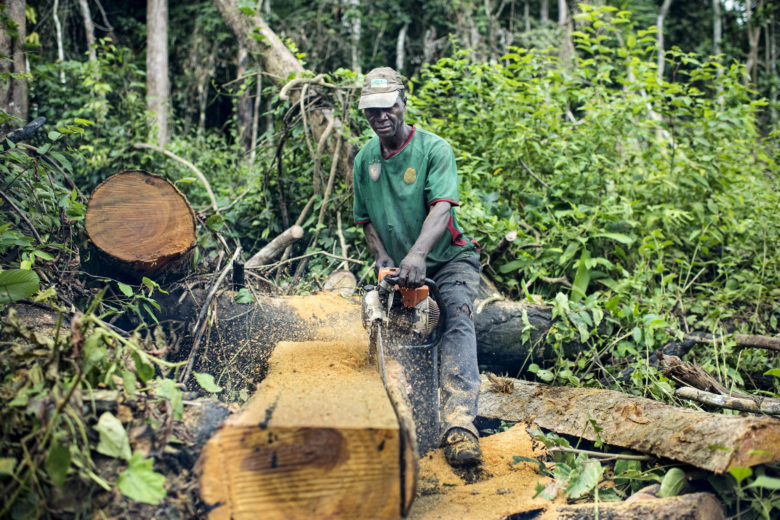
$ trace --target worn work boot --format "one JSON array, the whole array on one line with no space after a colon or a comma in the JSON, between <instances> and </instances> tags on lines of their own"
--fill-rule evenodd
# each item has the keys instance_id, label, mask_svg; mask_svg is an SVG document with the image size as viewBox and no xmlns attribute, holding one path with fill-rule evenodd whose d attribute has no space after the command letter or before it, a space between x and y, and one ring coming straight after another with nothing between
<instances>
[{"instance_id":1,"label":"worn work boot","mask_svg":"<svg viewBox=\"0 0 780 520\"><path fill-rule=\"evenodd\" d=\"M447 462L454 467L478 464L482 459L481 451L478 440L471 432L462 428L453 428L447 434L443 442L444 448L444 452Z\"/></svg>"}]
</instances>

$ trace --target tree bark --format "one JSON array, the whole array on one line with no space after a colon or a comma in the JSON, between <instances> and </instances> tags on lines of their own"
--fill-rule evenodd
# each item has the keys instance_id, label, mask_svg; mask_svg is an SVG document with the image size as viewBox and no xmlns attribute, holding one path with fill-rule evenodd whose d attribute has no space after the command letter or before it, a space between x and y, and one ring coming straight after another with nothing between
<instances>
[{"instance_id":1,"label":"tree bark","mask_svg":"<svg viewBox=\"0 0 780 520\"><path fill-rule=\"evenodd\" d=\"M361 72L360 61L360 51L361 27L360 4L360 0L347 0L347 11L349 14L349 18L345 20L350 36L350 49L352 70L357 73Z\"/></svg>"},{"instance_id":2,"label":"tree bark","mask_svg":"<svg viewBox=\"0 0 780 520\"><path fill-rule=\"evenodd\" d=\"M104 266L94 265L102 271L117 271L126 277L138 280L144 276L175 276L187 270L189 257L195 242L195 214L185 198L168 180L137 170L126 170L107 179L94 190L88 204L85 219L85 228L90 239L101 255Z\"/></svg>"},{"instance_id":3,"label":"tree bark","mask_svg":"<svg viewBox=\"0 0 780 520\"><path fill-rule=\"evenodd\" d=\"M294 225L283 232L266 245L246 262L245 268L254 268L262 266L268 263L274 258L282 254L285 249L303 236L303 228L297 225Z\"/></svg>"},{"instance_id":4,"label":"tree bark","mask_svg":"<svg viewBox=\"0 0 780 520\"><path fill-rule=\"evenodd\" d=\"M780 460L780 420L775 419L713 414L690 409L679 408L648 399L614 391L585 388L555 387L515 379L512 393L493 392L491 383L484 380L479 399L479 415L487 418L521 422L532 422L543 428L558 433L575 436L672 459L721 474L736 466L750 466ZM599 427L600 431L596 434L591 420Z\"/></svg>"},{"instance_id":5,"label":"tree bark","mask_svg":"<svg viewBox=\"0 0 780 520\"><path fill-rule=\"evenodd\" d=\"M549 21L549 0L541 0L540 15L540 21L543 26Z\"/></svg>"},{"instance_id":6,"label":"tree bark","mask_svg":"<svg viewBox=\"0 0 780 520\"><path fill-rule=\"evenodd\" d=\"M0 52L11 59L0 60L0 75L10 74L23 74L27 72L26 61L24 50L26 35L26 21L25 10L26 2L22 0L5 0L5 15L17 26L13 29L4 27L0 28ZM18 118L23 125L27 122L28 114L27 80L23 78L10 78L6 81L4 77L0 76L0 109L12 116Z\"/></svg>"},{"instance_id":7,"label":"tree bark","mask_svg":"<svg viewBox=\"0 0 780 520\"><path fill-rule=\"evenodd\" d=\"M263 70L280 85L287 84L291 76L303 76L305 69L290 51L259 15L247 16L238 10L238 0L212 0L231 29L247 48L261 56ZM316 142L325 134L330 122L334 121L333 126L338 129L342 126L330 108L318 107L307 107L309 123ZM351 159L355 156L351 153L344 153L338 167L345 173L346 178L351 179ZM351 146L339 133L338 138L331 140L330 151L335 150L337 139L342 140L344 149L351 150ZM294 106L300 102L300 90L291 89L289 101ZM257 40L253 35L260 36Z\"/></svg>"},{"instance_id":8,"label":"tree bark","mask_svg":"<svg viewBox=\"0 0 780 520\"><path fill-rule=\"evenodd\" d=\"M239 39L238 47L237 70L239 93L237 98L236 119L239 143L244 152L249 152L253 145L252 132L253 110L253 103L248 88L246 87L247 79L242 79L246 74L248 67L249 56L246 48Z\"/></svg>"},{"instance_id":9,"label":"tree bark","mask_svg":"<svg viewBox=\"0 0 780 520\"><path fill-rule=\"evenodd\" d=\"M749 398L732 396L717 394L689 387L680 387L675 392L676 396L696 401L708 405L754 413L760 413L776 415L780 415L780 399L761 398L754 400Z\"/></svg>"},{"instance_id":10,"label":"tree bark","mask_svg":"<svg viewBox=\"0 0 780 520\"><path fill-rule=\"evenodd\" d=\"M79 5L83 20L85 33L85 37L88 51L89 61L96 61L94 24L92 20L91 14L87 0L78 0Z\"/></svg>"},{"instance_id":11,"label":"tree bark","mask_svg":"<svg viewBox=\"0 0 780 520\"><path fill-rule=\"evenodd\" d=\"M405 51L406 37L409 25L407 22L401 28L398 34L396 41L396 70L400 72L403 70L405 63Z\"/></svg>"},{"instance_id":12,"label":"tree bark","mask_svg":"<svg viewBox=\"0 0 780 520\"><path fill-rule=\"evenodd\" d=\"M147 82L147 110L154 115L149 125L155 128L155 139L160 146L165 146L169 140L167 115L169 104L170 91L168 71L168 0L147 0L147 58L146 62Z\"/></svg>"},{"instance_id":13,"label":"tree bark","mask_svg":"<svg viewBox=\"0 0 780 520\"><path fill-rule=\"evenodd\" d=\"M403 515L408 492L405 462L408 455L403 433L376 367L368 364L367 352L360 342L338 341L326 342L280 342L271 357L268 376L240 413L228 418L205 446L199 462L201 496L210 509L209 519L302 518L328 518L335 517L396 519Z\"/></svg>"},{"instance_id":14,"label":"tree bark","mask_svg":"<svg viewBox=\"0 0 780 520\"><path fill-rule=\"evenodd\" d=\"M746 64L746 70L747 74L745 81L746 86L751 81L754 85L757 83L759 42L761 30L761 26L757 23L756 16L764 7L764 0L758 0L756 6L755 13L753 10L751 1L745 2L746 10L746 21L749 49Z\"/></svg>"},{"instance_id":15,"label":"tree bark","mask_svg":"<svg viewBox=\"0 0 780 520\"><path fill-rule=\"evenodd\" d=\"M62 27L60 21L58 13L59 5L59 0L54 0L52 14L55 27L55 35L57 47L57 53L60 64L65 61L63 43ZM60 66L59 71L60 83L65 84L65 75L64 70Z\"/></svg>"},{"instance_id":16,"label":"tree bark","mask_svg":"<svg viewBox=\"0 0 780 520\"><path fill-rule=\"evenodd\" d=\"M551 510L545 514L544 518L555 518L559 520L594 520L598 519L627 520L677 520L681 519L692 520L724 520L725 516L722 506L715 496L710 493L693 493L680 496L617 502L607 502L564 505L553 506Z\"/></svg>"},{"instance_id":17,"label":"tree bark","mask_svg":"<svg viewBox=\"0 0 780 520\"><path fill-rule=\"evenodd\" d=\"M664 34L663 36L664 19L670 7L672 0L664 0L659 12L656 23L657 29L657 80L660 85L663 80L665 61Z\"/></svg>"}]
</instances>

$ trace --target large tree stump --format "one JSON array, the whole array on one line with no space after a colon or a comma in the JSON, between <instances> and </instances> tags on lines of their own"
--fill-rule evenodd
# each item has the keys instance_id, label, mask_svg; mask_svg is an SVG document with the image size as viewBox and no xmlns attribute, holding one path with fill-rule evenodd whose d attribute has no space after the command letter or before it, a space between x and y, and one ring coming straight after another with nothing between
<instances>
[{"instance_id":1,"label":"large tree stump","mask_svg":"<svg viewBox=\"0 0 780 520\"><path fill-rule=\"evenodd\" d=\"M269 360L269 372L257 392L240 413L229 418L207 444L201 456L200 494L210 508L210 519L285 519L292 518L399 519L411 499L413 488L406 479L414 476L413 468L407 468L410 448L376 368L368 364L365 336L350 340L332 341L280 342Z\"/></svg>"},{"instance_id":2,"label":"large tree stump","mask_svg":"<svg viewBox=\"0 0 780 520\"><path fill-rule=\"evenodd\" d=\"M745 417L710 413L671 406L649 399L613 391L588 388L556 387L512 379L511 392L496 392L494 384L484 379L479 399L479 415L491 419L532 423L553 432L581 437L684 462L717 473L723 473L736 466L750 466L780 460L780 420L763 417ZM602 429L597 433L591 424L591 420Z\"/></svg>"},{"instance_id":3,"label":"large tree stump","mask_svg":"<svg viewBox=\"0 0 780 520\"><path fill-rule=\"evenodd\" d=\"M88 236L98 251L105 266L105 271L116 271L127 277L138 279L144 276L178 275L187 269L190 252L194 246L196 221L194 213L186 199L172 183L161 177L137 170L126 170L112 176L99 185L93 192L87 207L85 225Z\"/></svg>"}]
</instances>

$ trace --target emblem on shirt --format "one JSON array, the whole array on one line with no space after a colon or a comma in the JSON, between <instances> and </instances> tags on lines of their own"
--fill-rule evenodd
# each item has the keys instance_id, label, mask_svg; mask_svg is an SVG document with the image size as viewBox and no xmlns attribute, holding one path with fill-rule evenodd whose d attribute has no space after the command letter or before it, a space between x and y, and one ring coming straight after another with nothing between
<instances>
[{"instance_id":1,"label":"emblem on shirt","mask_svg":"<svg viewBox=\"0 0 780 520\"><path fill-rule=\"evenodd\" d=\"M369 165L369 174L371 178L373 181L377 181L381 172L381 164L377 163Z\"/></svg>"},{"instance_id":2,"label":"emblem on shirt","mask_svg":"<svg viewBox=\"0 0 780 520\"><path fill-rule=\"evenodd\" d=\"M416 171L412 168L408 168L405 172L403 177L404 181L408 184L412 184L416 181L417 175Z\"/></svg>"}]
</instances>

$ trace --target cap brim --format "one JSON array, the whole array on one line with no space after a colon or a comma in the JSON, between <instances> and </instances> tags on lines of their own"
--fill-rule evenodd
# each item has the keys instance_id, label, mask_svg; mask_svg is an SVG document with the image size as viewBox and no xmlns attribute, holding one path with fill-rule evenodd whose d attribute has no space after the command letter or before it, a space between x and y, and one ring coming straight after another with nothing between
<instances>
[{"instance_id":1,"label":"cap brim","mask_svg":"<svg viewBox=\"0 0 780 520\"><path fill-rule=\"evenodd\" d=\"M392 92L371 94L360 96L358 109L377 108L388 108L394 105L398 97L398 91L394 91Z\"/></svg>"}]
</instances>

